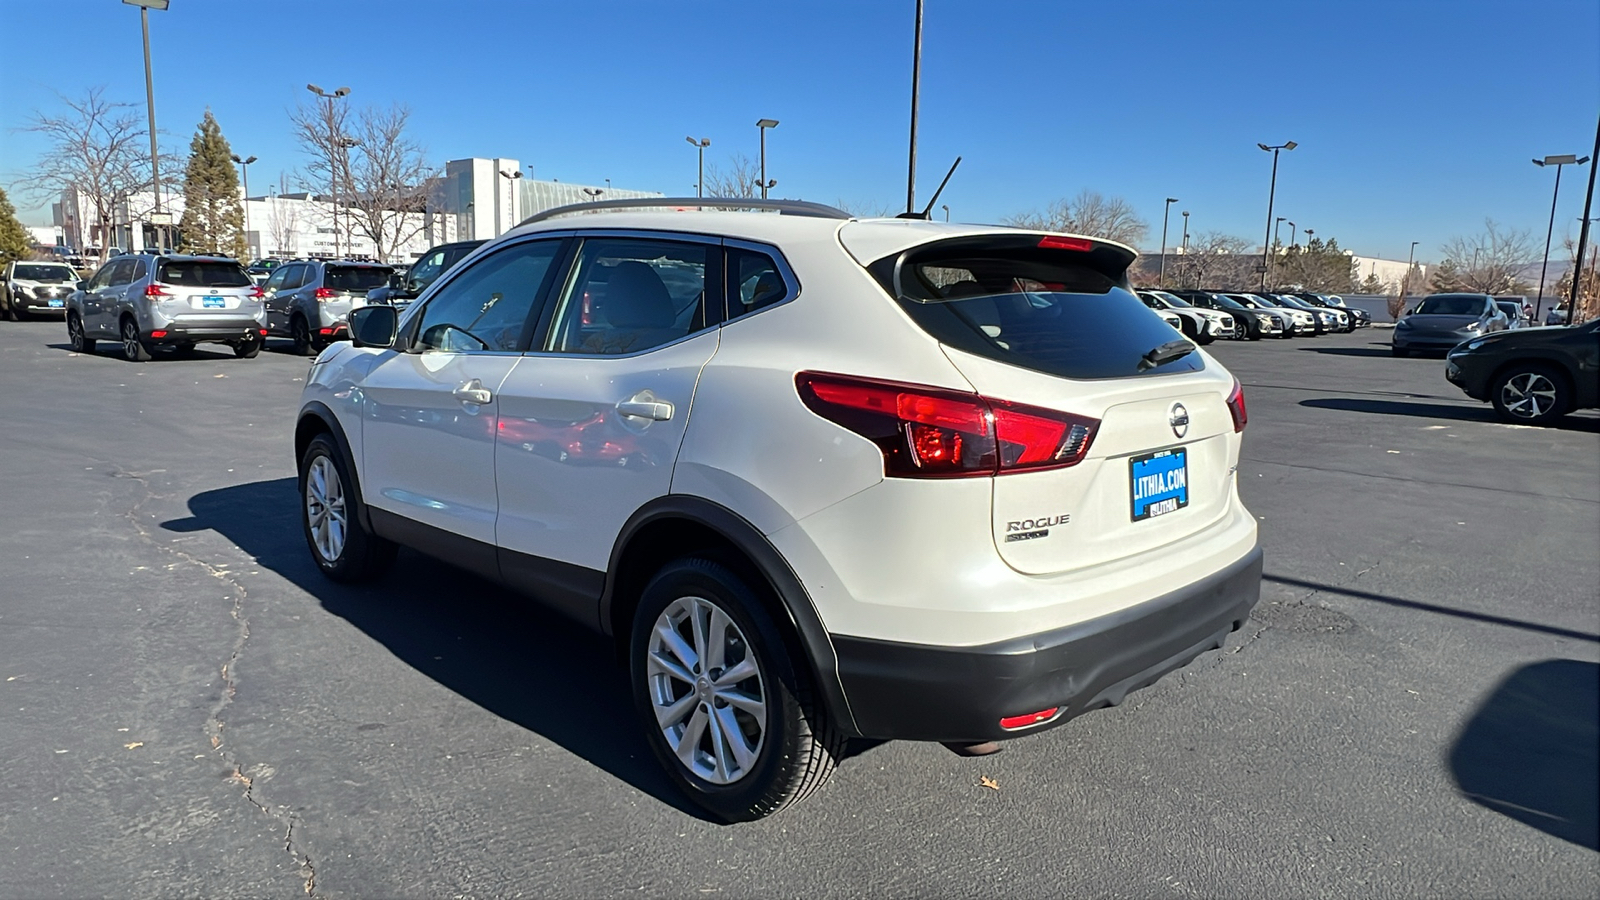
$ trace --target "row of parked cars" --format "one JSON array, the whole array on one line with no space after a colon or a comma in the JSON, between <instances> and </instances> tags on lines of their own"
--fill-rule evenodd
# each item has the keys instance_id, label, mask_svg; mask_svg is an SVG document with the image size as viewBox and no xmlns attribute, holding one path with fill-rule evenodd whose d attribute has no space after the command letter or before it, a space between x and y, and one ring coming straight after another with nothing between
<instances>
[{"instance_id":1,"label":"row of parked cars","mask_svg":"<svg viewBox=\"0 0 1600 900\"><path fill-rule=\"evenodd\" d=\"M1175 289L1165 290L1149 289L1136 292L1145 304L1159 313L1191 340L1204 345L1220 338L1258 341L1264 337L1288 338L1301 335L1319 335L1327 333L1348 333L1370 324L1370 316L1365 311L1349 306L1337 295L1303 292L1292 293L1238 292Z\"/></svg>"}]
</instances>

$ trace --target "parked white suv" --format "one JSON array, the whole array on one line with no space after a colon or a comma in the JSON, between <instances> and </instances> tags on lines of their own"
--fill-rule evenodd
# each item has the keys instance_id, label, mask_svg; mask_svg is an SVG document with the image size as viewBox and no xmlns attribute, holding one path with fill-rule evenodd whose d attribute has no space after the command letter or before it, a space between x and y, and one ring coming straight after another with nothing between
<instances>
[{"instance_id":1,"label":"parked white suv","mask_svg":"<svg viewBox=\"0 0 1600 900\"><path fill-rule=\"evenodd\" d=\"M328 577L349 582L379 575L400 543L512 586L618 641L627 658L640 719L663 766L694 801L727 821L763 817L803 797L827 778L848 737L941 741L970 749L1045 729L1122 698L1224 641L1258 601L1261 564L1255 522L1238 498L1235 475L1246 414L1239 382L1136 299L1124 274L1135 252L1109 241L1012 229L903 220L859 220L813 203L736 201L745 211L712 211L713 201L655 199L585 205L538 215L467 257L403 312L377 305L351 313L352 342L332 344L312 363L296 430L304 529L313 558Z\"/></svg>"}]
</instances>

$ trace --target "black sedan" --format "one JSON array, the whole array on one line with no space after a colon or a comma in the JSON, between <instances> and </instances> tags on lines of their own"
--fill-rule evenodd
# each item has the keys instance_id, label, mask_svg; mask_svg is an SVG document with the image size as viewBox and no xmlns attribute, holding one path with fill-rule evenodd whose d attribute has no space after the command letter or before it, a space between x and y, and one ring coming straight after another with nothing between
<instances>
[{"instance_id":1,"label":"black sedan","mask_svg":"<svg viewBox=\"0 0 1600 900\"><path fill-rule=\"evenodd\" d=\"M1397 322L1392 341L1393 356L1405 357L1415 350L1447 351L1458 344L1495 332L1506 330L1509 324L1506 316L1488 294L1445 293L1428 295L1412 311Z\"/></svg>"},{"instance_id":2,"label":"black sedan","mask_svg":"<svg viewBox=\"0 0 1600 900\"><path fill-rule=\"evenodd\" d=\"M1600 407L1600 318L1578 326L1521 329L1504 331L1470 340L1449 351L1445 377L1474 399L1492 403L1502 420L1519 424L1548 424L1575 409Z\"/></svg>"}]
</instances>

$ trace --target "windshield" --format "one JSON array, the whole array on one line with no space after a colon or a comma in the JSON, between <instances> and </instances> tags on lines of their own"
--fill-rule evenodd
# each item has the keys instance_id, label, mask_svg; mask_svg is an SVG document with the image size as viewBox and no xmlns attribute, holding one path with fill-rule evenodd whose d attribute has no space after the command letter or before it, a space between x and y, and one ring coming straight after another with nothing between
<instances>
[{"instance_id":1,"label":"windshield","mask_svg":"<svg viewBox=\"0 0 1600 900\"><path fill-rule=\"evenodd\" d=\"M324 287L338 291L363 292L386 285L393 270L386 267L373 266L353 267L330 266L326 269Z\"/></svg>"},{"instance_id":2,"label":"windshield","mask_svg":"<svg viewBox=\"0 0 1600 900\"><path fill-rule=\"evenodd\" d=\"M1202 355L1190 353L1173 358L1154 352L1175 341L1173 330L1121 281L1122 269L1078 252L1001 243L989 247L965 240L958 246L931 246L906 253L897 268L893 256L871 267L916 324L942 343L965 352L1050 375L1080 379L1115 378L1196 371L1204 367Z\"/></svg>"},{"instance_id":3,"label":"windshield","mask_svg":"<svg viewBox=\"0 0 1600 900\"><path fill-rule=\"evenodd\" d=\"M22 280L52 283L69 283L78 280L75 272L66 266L43 264L27 264L19 263L14 268L13 277L18 280Z\"/></svg>"},{"instance_id":4,"label":"windshield","mask_svg":"<svg viewBox=\"0 0 1600 900\"><path fill-rule=\"evenodd\" d=\"M1227 296L1243 307L1263 309L1268 308L1268 304L1261 300L1250 296L1238 294L1231 294Z\"/></svg>"},{"instance_id":5,"label":"windshield","mask_svg":"<svg viewBox=\"0 0 1600 900\"><path fill-rule=\"evenodd\" d=\"M1482 296L1464 295L1434 295L1424 299L1416 310L1416 314L1453 315L1476 316L1483 312L1484 302Z\"/></svg>"},{"instance_id":6,"label":"windshield","mask_svg":"<svg viewBox=\"0 0 1600 900\"><path fill-rule=\"evenodd\" d=\"M1191 304L1177 296L1163 291L1153 291L1152 293L1164 300L1171 306L1179 308L1191 308Z\"/></svg>"},{"instance_id":7,"label":"windshield","mask_svg":"<svg viewBox=\"0 0 1600 900\"><path fill-rule=\"evenodd\" d=\"M1218 305L1228 309L1239 310L1245 310L1245 306L1229 296L1218 294L1214 298Z\"/></svg>"},{"instance_id":8,"label":"windshield","mask_svg":"<svg viewBox=\"0 0 1600 900\"><path fill-rule=\"evenodd\" d=\"M254 283L238 263L216 260L198 260L194 261L167 261L160 265L156 280L165 284L188 287L249 287Z\"/></svg>"}]
</instances>

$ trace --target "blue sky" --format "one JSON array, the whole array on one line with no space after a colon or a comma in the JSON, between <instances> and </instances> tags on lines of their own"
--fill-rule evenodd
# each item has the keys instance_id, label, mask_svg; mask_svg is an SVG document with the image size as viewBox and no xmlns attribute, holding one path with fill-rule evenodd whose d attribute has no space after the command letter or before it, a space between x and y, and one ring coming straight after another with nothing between
<instances>
[{"instance_id":1,"label":"blue sky","mask_svg":"<svg viewBox=\"0 0 1600 900\"><path fill-rule=\"evenodd\" d=\"M928 0L925 17L918 184L921 205L957 154L965 159L942 199L959 221L995 221L1088 188L1129 199L1152 225L1149 247L1158 245L1163 197L1192 212L1191 231L1217 230L1261 241L1271 160L1255 143L1299 142L1280 162L1276 212L1364 254L1403 258L1412 239L1427 261L1449 235L1477 231L1485 217L1544 236L1554 174L1529 163L1537 155L1591 152L1600 104L1600 5L1591 0L1345 0L1341 2L965 2ZM260 157L250 172L256 194L305 163L288 132L288 109L311 98L304 84L349 85L356 104L406 103L432 159L504 155L532 165L536 177L692 194L696 156L683 137L711 137L707 162L757 150L756 118L782 121L768 136L768 173L781 182L774 195L886 208L904 204L913 0L766 2L490 2L486 0L173 0L170 11L151 13L158 122L165 143L183 148L209 105L236 151ZM0 27L10 51L0 57L0 185L8 186L35 161L42 145L23 129L31 114L96 85L144 110L138 11L115 0L0 1ZM1586 166L1564 175L1556 234L1581 216ZM26 224L45 224L48 208L17 197Z\"/></svg>"}]
</instances>

